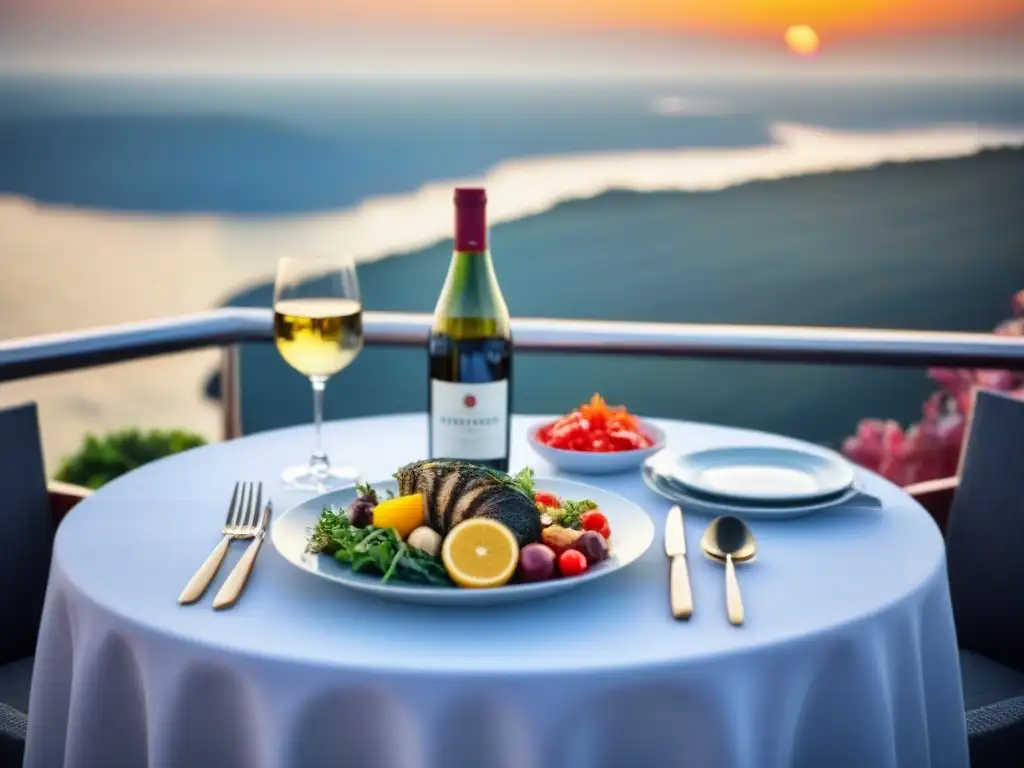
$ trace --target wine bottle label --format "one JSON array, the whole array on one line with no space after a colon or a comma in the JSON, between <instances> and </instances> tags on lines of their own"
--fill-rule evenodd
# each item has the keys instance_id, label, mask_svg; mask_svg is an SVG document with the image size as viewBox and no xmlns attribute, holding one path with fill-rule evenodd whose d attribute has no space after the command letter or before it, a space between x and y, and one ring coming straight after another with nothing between
<instances>
[{"instance_id":1,"label":"wine bottle label","mask_svg":"<svg viewBox=\"0 0 1024 768\"><path fill-rule=\"evenodd\" d=\"M509 405L508 379L485 383L454 383L431 378L431 457L476 460L500 459L506 457Z\"/></svg>"}]
</instances>

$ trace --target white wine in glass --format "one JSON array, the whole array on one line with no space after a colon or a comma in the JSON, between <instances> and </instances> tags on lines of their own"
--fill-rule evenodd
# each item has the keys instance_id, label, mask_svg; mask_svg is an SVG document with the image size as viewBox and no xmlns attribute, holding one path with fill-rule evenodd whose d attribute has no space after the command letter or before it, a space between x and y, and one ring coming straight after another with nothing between
<instances>
[{"instance_id":1,"label":"white wine in glass","mask_svg":"<svg viewBox=\"0 0 1024 768\"><path fill-rule=\"evenodd\" d=\"M359 480L359 471L349 467L332 467L322 444L321 433L324 389L329 378L346 367L356 358L363 346L362 308L354 263L346 259L308 259L284 258L279 261L274 298L274 333L277 347L284 360L293 368L308 378L312 384L314 403L315 447L308 464L285 468L283 475L284 483L291 487L321 492Z\"/></svg>"}]
</instances>

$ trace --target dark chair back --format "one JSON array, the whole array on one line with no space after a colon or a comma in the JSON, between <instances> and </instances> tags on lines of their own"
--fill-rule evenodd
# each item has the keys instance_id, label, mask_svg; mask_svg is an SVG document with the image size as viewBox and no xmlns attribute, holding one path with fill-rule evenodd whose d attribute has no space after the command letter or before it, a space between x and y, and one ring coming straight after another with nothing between
<instances>
[{"instance_id":1,"label":"dark chair back","mask_svg":"<svg viewBox=\"0 0 1024 768\"><path fill-rule=\"evenodd\" d=\"M955 495L946 530L947 559L953 608L960 646L981 654L1024 673L1024 402L998 393L979 391L977 396L962 464L960 482Z\"/></svg>"},{"instance_id":2,"label":"dark chair back","mask_svg":"<svg viewBox=\"0 0 1024 768\"><path fill-rule=\"evenodd\" d=\"M0 410L0 627L0 665L33 654L45 595L55 528L49 502L36 409L34 403Z\"/></svg>"}]
</instances>

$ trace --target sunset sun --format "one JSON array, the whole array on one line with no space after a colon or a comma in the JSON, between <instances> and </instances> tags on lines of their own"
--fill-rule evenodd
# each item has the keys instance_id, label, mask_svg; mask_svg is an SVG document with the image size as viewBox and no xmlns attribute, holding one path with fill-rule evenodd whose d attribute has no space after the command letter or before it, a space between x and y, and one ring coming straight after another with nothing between
<instances>
[{"instance_id":1,"label":"sunset sun","mask_svg":"<svg viewBox=\"0 0 1024 768\"><path fill-rule=\"evenodd\" d=\"M792 53L801 56L810 56L814 54L818 51L820 43L820 39L816 31L809 26L803 25L795 25L790 27L786 30L785 37L785 41L787 46Z\"/></svg>"}]
</instances>

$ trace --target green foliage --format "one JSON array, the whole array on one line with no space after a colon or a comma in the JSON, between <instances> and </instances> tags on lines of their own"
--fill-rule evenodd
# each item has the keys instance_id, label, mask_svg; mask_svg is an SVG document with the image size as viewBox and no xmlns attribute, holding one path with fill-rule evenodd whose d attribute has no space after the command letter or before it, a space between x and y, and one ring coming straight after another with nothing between
<instances>
[{"instance_id":1,"label":"green foliage","mask_svg":"<svg viewBox=\"0 0 1024 768\"><path fill-rule=\"evenodd\" d=\"M564 500L561 509L544 508L547 513L551 515L556 524L566 528L578 530L582 530L582 514L590 510L597 509L598 505L591 500L573 501Z\"/></svg>"},{"instance_id":2,"label":"green foliage","mask_svg":"<svg viewBox=\"0 0 1024 768\"><path fill-rule=\"evenodd\" d=\"M330 554L339 562L349 565L356 572L380 573L384 584L391 579L438 586L452 586L440 558L427 554L409 546L399 538L394 529L376 527L371 525L360 528L351 524L345 511L325 507L316 525L309 533L308 549L312 552ZM368 498L373 492L367 484L361 493Z\"/></svg>"},{"instance_id":3,"label":"green foliage","mask_svg":"<svg viewBox=\"0 0 1024 768\"><path fill-rule=\"evenodd\" d=\"M152 430L145 432L135 429L127 429L101 437L87 435L81 448L74 454L63 460L56 474L57 480L96 489L115 478L151 461L206 444L206 440L201 435L181 430Z\"/></svg>"}]
</instances>

